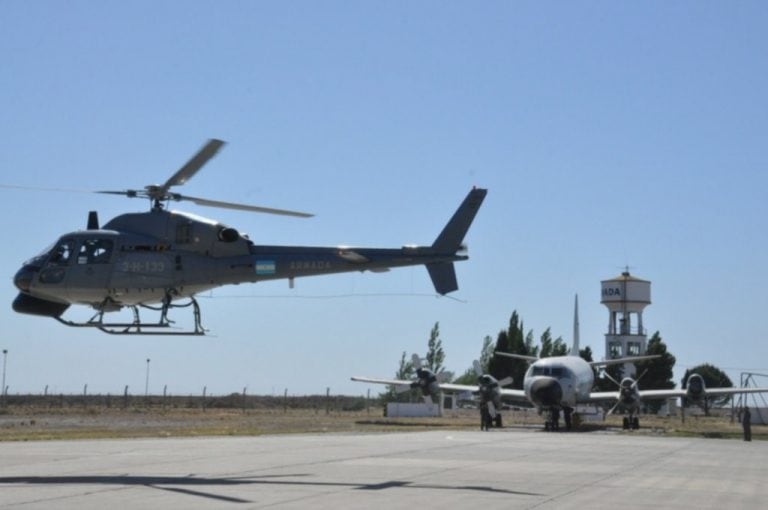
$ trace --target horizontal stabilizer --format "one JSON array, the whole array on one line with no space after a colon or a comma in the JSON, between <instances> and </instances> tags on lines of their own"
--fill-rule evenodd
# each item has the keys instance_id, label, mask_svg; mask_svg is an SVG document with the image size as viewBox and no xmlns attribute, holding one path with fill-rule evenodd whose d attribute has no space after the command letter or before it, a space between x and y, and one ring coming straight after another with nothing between
<instances>
[{"instance_id":1,"label":"horizontal stabilizer","mask_svg":"<svg viewBox=\"0 0 768 510\"><path fill-rule=\"evenodd\" d=\"M426 264L427 269L436 291L438 293L442 295L452 292L458 289L458 285L455 271L454 264L450 262L439 262Z\"/></svg>"}]
</instances>

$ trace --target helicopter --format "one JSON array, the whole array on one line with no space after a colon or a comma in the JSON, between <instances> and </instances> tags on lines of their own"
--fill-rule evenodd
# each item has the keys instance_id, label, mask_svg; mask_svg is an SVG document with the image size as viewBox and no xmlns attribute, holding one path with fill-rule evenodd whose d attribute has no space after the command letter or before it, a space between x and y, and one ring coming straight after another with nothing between
<instances>
[{"instance_id":1,"label":"helicopter","mask_svg":"<svg viewBox=\"0 0 768 510\"><path fill-rule=\"evenodd\" d=\"M384 272L396 267L425 265L437 293L443 295L458 289L453 262L467 260L463 239L487 193L485 189L473 188L431 246L405 246L397 249L257 245L237 229L190 213L168 210L170 201L190 201L198 205L305 218L313 216L307 213L212 200L173 193L171 188L185 184L214 156L225 143L212 138L184 165L163 184L120 191L94 191L99 193L149 199L150 211L121 214L100 227L97 211L89 212L86 229L63 235L48 249L26 261L13 279L19 293L12 304L15 312L53 318L66 326L97 329L110 334L139 335L204 335L207 331L202 325L200 308L195 295L226 285L285 279L293 289L295 278L357 271ZM191 307L195 327L182 331L169 317L170 309ZM96 311L89 320L79 322L63 317L71 305L87 305ZM133 311L133 321L110 321L107 314L125 309ZM141 308L160 314L156 321L143 321Z\"/></svg>"}]
</instances>

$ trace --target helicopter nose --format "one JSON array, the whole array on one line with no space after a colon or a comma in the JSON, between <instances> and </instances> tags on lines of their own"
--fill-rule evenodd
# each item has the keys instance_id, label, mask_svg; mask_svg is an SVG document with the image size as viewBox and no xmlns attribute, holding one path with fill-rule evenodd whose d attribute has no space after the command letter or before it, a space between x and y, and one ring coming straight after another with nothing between
<instances>
[{"instance_id":1,"label":"helicopter nose","mask_svg":"<svg viewBox=\"0 0 768 510\"><path fill-rule=\"evenodd\" d=\"M545 406L559 405L562 399L562 388L557 380L550 378L543 378L535 381L532 383L530 390L532 400L538 405Z\"/></svg>"},{"instance_id":2,"label":"helicopter nose","mask_svg":"<svg viewBox=\"0 0 768 510\"><path fill-rule=\"evenodd\" d=\"M24 292L28 292L30 289L32 281L34 276L34 272L27 267L22 267L16 274L14 278L14 284L20 291Z\"/></svg>"}]
</instances>

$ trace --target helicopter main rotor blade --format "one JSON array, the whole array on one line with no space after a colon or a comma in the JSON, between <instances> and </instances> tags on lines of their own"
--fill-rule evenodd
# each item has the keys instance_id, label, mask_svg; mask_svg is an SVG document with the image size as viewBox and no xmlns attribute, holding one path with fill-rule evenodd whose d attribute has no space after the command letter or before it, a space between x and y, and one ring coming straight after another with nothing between
<instances>
[{"instance_id":1,"label":"helicopter main rotor blade","mask_svg":"<svg viewBox=\"0 0 768 510\"><path fill-rule=\"evenodd\" d=\"M92 193L92 191L83 189L61 188L54 188L33 186L15 185L0 184L0 188L5 189L12 189L32 191L58 192L71 193Z\"/></svg>"},{"instance_id":2,"label":"helicopter main rotor blade","mask_svg":"<svg viewBox=\"0 0 768 510\"><path fill-rule=\"evenodd\" d=\"M185 200L190 201L198 205L205 206L238 210L288 216L306 218L313 217L313 214L295 211L264 207L226 202L212 200L201 198L175 194L170 194L171 198L175 200Z\"/></svg>"},{"instance_id":3,"label":"helicopter main rotor blade","mask_svg":"<svg viewBox=\"0 0 768 510\"><path fill-rule=\"evenodd\" d=\"M99 191L93 191L93 193L104 194L117 195L126 196L130 198L135 198L141 196L146 199L146 194L142 191L135 190L113 191L105 191L101 190Z\"/></svg>"},{"instance_id":4,"label":"helicopter main rotor blade","mask_svg":"<svg viewBox=\"0 0 768 510\"><path fill-rule=\"evenodd\" d=\"M160 187L160 191L164 194L173 186L183 185L203 167L218 151L226 142L216 139L210 139L194 156Z\"/></svg>"}]
</instances>

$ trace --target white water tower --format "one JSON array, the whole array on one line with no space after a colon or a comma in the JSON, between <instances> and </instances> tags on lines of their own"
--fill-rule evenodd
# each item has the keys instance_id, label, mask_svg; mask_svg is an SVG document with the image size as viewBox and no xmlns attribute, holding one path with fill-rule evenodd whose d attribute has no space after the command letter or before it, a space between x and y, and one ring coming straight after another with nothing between
<instances>
[{"instance_id":1,"label":"white water tower","mask_svg":"<svg viewBox=\"0 0 768 510\"><path fill-rule=\"evenodd\" d=\"M637 356L645 354L647 341L642 316L644 308L651 303L650 294L650 282L631 276L628 269L616 278L601 281L601 302L609 308L609 321L608 332L606 336L606 350L605 359L611 359L630 356ZM635 368L633 364L624 364L624 376L635 377Z\"/></svg>"}]
</instances>

